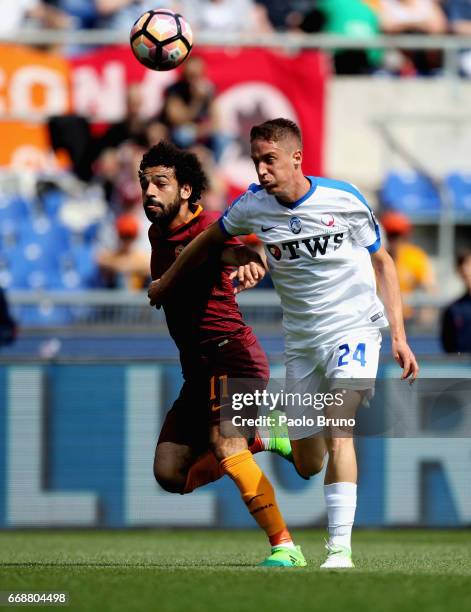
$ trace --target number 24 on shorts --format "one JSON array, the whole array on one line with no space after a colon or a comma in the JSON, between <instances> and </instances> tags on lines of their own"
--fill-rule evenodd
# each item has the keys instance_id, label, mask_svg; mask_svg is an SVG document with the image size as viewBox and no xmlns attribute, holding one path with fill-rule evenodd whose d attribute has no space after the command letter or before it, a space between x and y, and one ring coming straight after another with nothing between
<instances>
[{"instance_id":1,"label":"number 24 on shorts","mask_svg":"<svg viewBox=\"0 0 471 612\"><path fill-rule=\"evenodd\" d=\"M366 363L365 353L366 351L366 344L363 342L357 344L357 346L352 355L352 359L359 362L363 368ZM339 346L339 350L340 352L337 365L339 367L347 365L349 360L349 356L351 352L349 344L344 344Z\"/></svg>"}]
</instances>

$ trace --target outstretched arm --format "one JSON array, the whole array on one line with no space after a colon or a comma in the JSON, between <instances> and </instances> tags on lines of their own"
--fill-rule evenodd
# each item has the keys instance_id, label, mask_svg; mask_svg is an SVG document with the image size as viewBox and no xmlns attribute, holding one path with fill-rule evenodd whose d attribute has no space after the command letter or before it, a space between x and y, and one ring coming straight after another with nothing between
<instances>
[{"instance_id":1,"label":"outstretched arm","mask_svg":"<svg viewBox=\"0 0 471 612\"><path fill-rule=\"evenodd\" d=\"M412 351L407 343L402 311L402 302L397 274L393 260L384 248L380 247L376 252L371 255L372 264L375 270L379 288L379 292L384 304L390 327L392 344L392 352L395 359L403 369L402 380L411 377L411 381L415 380L419 371L419 367Z\"/></svg>"},{"instance_id":2,"label":"outstretched arm","mask_svg":"<svg viewBox=\"0 0 471 612\"><path fill-rule=\"evenodd\" d=\"M244 245L225 248L222 252L221 257L221 261L227 265L231 265L237 268L230 276L231 279L237 278L239 283L234 289L235 294L254 287L264 278L266 271L266 265L259 253Z\"/></svg>"},{"instance_id":3,"label":"outstretched arm","mask_svg":"<svg viewBox=\"0 0 471 612\"><path fill-rule=\"evenodd\" d=\"M168 294L183 276L206 261L211 256L221 257L222 247L227 240L227 236L216 222L199 235L187 245L173 264L159 279L152 282L149 287L148 294L151 305L160 307ZM259 255L249 249L242 248L241 253L234 257L233 262L229 262L226 258L226 263L239 262L234 264L239 266L238 275L241 266L245 268L248 264L253 270L251 262L255 262L259 277L262 273L263 263ZM253 280L253 271L251 277L246 279L244 275L238 277L243 286L247 280L247 287L242 288L251 288ZM243 289L239 288L237 292Z\"/></svg>"},{"instance_id":4,"label":"outstretched arm","mask_svg":"<svg viewBox=\"0 0 471 612\"><path fill-rule=\"evenodd\" d=\"M185 247L179 256L169 269L163 274L161 278L153 281L149 286L148 295L151 305L160 307L163 301L183 275L189 272L200 265L208 259L213 249L222 247L227 237L216 222L200 234Z\"/></svg>"}]
</instances>

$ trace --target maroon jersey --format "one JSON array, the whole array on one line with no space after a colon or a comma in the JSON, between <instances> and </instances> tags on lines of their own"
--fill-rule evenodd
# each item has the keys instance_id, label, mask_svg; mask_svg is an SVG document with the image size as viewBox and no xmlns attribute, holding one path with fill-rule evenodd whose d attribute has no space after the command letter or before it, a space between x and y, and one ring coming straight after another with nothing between
<instances>
[{"instance_id":1,"label":"maroon jersey","mask_svg":"<svg viewBox=\"0 0 471 612\"><path fill-rule=\"evenodd\" d=\"M233 292L233 285L229 275L233 269L222 264L218 256L209 258L206 262L183 277L163 304L165 314L170 334L176 343L179 350L187 356L199 347L208 343L218 343L227 338L240 337L250 340L254 339L251 328L244 323ZM199 206L190 220L174 229L165 235L161 235L159 228L153 224L149 230L149 239L152 247L151 264L152 279L160 278L173 263L185 246L210 225L220 217L218 212L205 211ZM225 246L236 246L242 244L236 239L228 239Z\"/></svg>"}]
</instances>

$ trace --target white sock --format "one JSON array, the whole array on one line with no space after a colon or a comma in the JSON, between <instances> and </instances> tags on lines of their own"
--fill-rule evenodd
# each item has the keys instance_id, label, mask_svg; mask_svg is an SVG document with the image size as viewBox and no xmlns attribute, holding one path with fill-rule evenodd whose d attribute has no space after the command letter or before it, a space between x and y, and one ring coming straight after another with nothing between
<instances>
[{"instance_id":1,"label":"white sock","mask_svg":"<svg viewBox=\"0 0 471 612\"><path fill-rule=\"evenodd\" d=\"M344 546L351 548L351 534L355 515L357 494L357 484L346 482L339 482L323 486L328 517L329 544Z\"/></svg>"}]
</instances>

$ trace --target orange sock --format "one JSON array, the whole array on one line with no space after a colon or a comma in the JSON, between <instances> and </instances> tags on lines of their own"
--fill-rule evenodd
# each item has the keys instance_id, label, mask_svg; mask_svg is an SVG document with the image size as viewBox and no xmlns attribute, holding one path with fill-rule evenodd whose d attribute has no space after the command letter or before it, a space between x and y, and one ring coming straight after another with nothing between
<instances>
[{"instance_id":1,"label":"orange sock","mask_svg":"<svg viewBox=\"0 0 471 612\"><path fill-rule=\"evenodd\" d=\"M215 456L211 451L207 451L198 458L189 470L183 493L185 494L191 492L195 489L217 480L222 477L224 473L218 461Z\"/></svg>"},{"instance_id":2,"label":"orange sock","mask_svg":"<svg viewBox=\"0 0 471 612\"><path fill-rule=\"evenodd\" d=\"M291 534L286 527L285 528L271 536L269 538L270 543L272 547L283 545L293 545Z\"/></svg>"},{"instance_id":3,"label":"orange sock","mask_svg":"<svg viewBox=\"0 0 471 612\"><path fill-rule=\"evenodd\" d=\"M222 477L224 474L219 462L211 451L208 451L199 457L189 470L183 494L191 493L195 489L215 481ZM249 449L252 454L264 451L263 443L257 431L257 433Z\"/></svg>"},{"instance_id":4,"label":"orange sock","mask_svg":"<svg viewBox=\"0 0 471 612\"><path fill-rule=\"evenodd\" d=\"M220 464L223 471L235 482L248 509L258 524L266 533L269 539L280 534L287 532L286 525L277 504L273 487L255 461L250 451L246 450L222 460Z\"/></svg>"}]
</instances>

